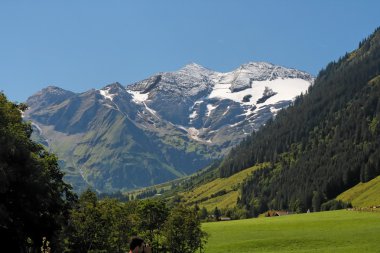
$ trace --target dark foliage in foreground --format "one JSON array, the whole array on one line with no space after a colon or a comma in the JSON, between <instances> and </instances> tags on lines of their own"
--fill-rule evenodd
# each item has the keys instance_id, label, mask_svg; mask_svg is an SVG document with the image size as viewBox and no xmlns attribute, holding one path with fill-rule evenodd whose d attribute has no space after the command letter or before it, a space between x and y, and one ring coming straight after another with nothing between
<instances>
[{"instance_id":1,"label":"dark foliage in foreground","mask_svg":"<svg viewBox=\"0 0 380 253\"><path fill-rule=\"evenodd\" d=\"M44 150L42 146L30 140L31 126L23 121L21 115L21 109L25 109L24 105L17 105L8 101L4 95L0 93L0 234L2 249L10 249L14 252L23 251L27 245L31 247L38 247L44 236L49 235L53 243L59 232L66 223L71 205L75 200L75 196L70 190L70 186L62 181L63 176L58 167L57 158L53 155Z\"/></svg>"}]
</instances>

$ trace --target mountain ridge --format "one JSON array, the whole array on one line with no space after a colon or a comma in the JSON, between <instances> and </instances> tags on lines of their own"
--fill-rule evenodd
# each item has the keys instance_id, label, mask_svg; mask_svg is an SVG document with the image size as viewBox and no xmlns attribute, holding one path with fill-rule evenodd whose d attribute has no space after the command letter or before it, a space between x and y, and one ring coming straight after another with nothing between
<instances>
[{"instance_id":1,"label":"mountain ridge","mask_svg":"<svg viewBox=\"0 0 380 253\"><path fill-rule=\"evenodd\" d=\"M109 191L120 189L128 189L148 186L193 173L219 158L247 135L256 130L281 109L291 104L295 96L306 90L314 80L312 76L304 72L271 64L257 63L249 63L240 69L224 73L213 71L193 62L174 72L161 72L126 87L117 82L107 85L100 89L93 89L79 94L50 86L26 100L30 108L25 114L25 120L31 120L40 133L39 139L45 139L43 143L62 158L63 167L70 168L70 173L80 181L80 177L99 191ZM273 93L260 104L256 101L263 97L268 86Z\"/></svg>"}]
</instances>

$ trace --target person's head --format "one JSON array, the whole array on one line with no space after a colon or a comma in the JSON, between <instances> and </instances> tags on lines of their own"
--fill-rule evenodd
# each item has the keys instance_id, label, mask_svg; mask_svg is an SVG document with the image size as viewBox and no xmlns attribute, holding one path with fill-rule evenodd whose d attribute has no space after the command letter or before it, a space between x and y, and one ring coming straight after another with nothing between
<instances>
[{"instance_id":1,"label":"person's head","mask_svg":"<svg viewBox=\"0 0 380 253\"><path fill-rule=\"evenodd\" d=\"M132 237L130 243L130 250L134 253L140 253L144 252L145 244L143 239L139 237Z\"/></svg>"}]
</instances>

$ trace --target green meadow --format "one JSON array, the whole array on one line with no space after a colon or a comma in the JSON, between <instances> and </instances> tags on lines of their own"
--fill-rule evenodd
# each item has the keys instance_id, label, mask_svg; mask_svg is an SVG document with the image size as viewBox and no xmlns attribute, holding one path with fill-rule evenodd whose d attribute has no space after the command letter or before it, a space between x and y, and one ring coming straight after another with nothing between
<instances>
[{"instance_id":1,"label":"green meadow","mask_svg":"<svg viewBox=\"0 0 380 253\"><path fill-rule=\"evenodd\" d=\"M209 235L208 242L205 249L205 253L230 252L237 252L241 253L250 252L332 252L336 253L341 252L380 252L380 213L362 212L354 211L340 210L334 211L293 215L279 217L263 218L259 218L231 221L204 223L203 228Z\"/></svg>"},{"instance_id":2,"label":"green meadow","mask_svg":"<svg viewBox=\"0 0 380 253\"><path fill-rule=\"evenodd\" d=\"M380 176L379 176L365 183L360 183L348 190L339 195L336 199L351 203L355 207L362 207L366 208L367 207L380 206Z\"/></svg>"},{"instance_id":3,"label":"green meadow","mask_svg":"<svg viewBox=\"0 0 380 253\"><path fill-rule=\"evenodd\" d=\"M183 201L189 205L194 205L196 202L200 208L205 207L209 212L213 211L216 206L221 209L228 208L232 208L236 206L237 200L240 194L239 193L240 186L248 176L252 174L256 170L261 169L269 165L265 163L264 164L260 164L241 171L229 177L225 178L217 178L209 183L202 184L189 191L181 193L182 198L183 196ZM217 194L223 191L223 194Z\"/></svg>"}]
</instances>

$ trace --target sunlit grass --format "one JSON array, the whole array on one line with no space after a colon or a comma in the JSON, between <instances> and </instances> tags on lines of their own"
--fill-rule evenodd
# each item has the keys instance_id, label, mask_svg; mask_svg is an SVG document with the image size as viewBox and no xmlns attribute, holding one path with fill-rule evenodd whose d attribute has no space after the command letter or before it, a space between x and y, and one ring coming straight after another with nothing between
<instances>
[{"instance_id":1,"label":"sunlit grass","mask_svg":"<svg viewBox=\"0 0 380 253\"><path fill-rule=\"evenodd\" d=\"M221 208L231 208L235 206L239 195L240 184L254 171L264 167L266 164L254 166L239 172L227 178L218 178L212 181L195 188L193 190L183 193L184 201L191 204L197 202L200 207L204 207L210 211L216 207ZM224 190L227 193L220 196L211 197L212 195Z\"/></svg>"},{"instance_id":2,"label":"sunlit grass","mask_svg":"<svg viewBox=\"0 0 380 253\"><path fill-rule=\"evenodd\" d=\"M360 183L352 188L339 195L336 199L346 202L350 202L355 207L371 207L380 205L380 176L379 176L366 183Z\"/></svg>"},{"instance_id":3,"label":"sunlit grass","mask_svg":"<svg viewBox=\"0 0 380 253\"><path fill-rule=\"evenodd\" d=\"M364 252L379 252L380 217L379 213L362 212L341 210L342 211L335 211L305 214L266 218L259 218L243 220L207 223L203 223L203 227L209 235L208 243L206 246L206 253L229 252L237 252L241 253L252 252Z\"/></svg>"}]
</instances>

